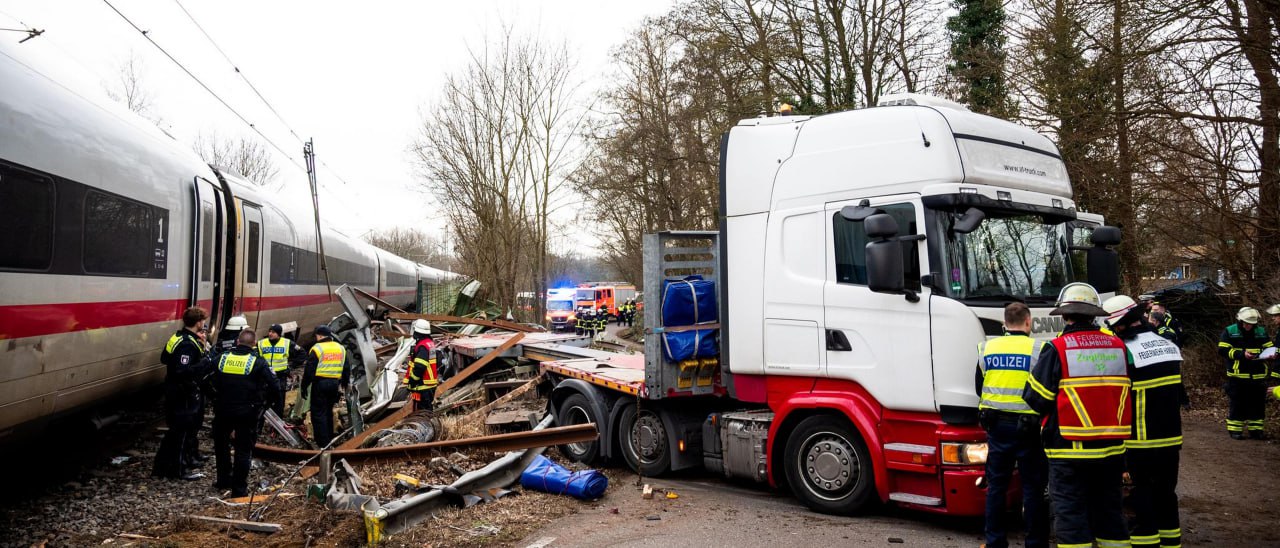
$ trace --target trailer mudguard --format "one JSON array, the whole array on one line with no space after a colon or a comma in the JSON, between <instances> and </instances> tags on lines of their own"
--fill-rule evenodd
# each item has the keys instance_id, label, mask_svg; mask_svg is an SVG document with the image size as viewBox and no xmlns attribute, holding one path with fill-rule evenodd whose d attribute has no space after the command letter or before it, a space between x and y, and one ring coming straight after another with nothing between
<instances>
[{"instance_id":1,"label":"trailer mudguard","mask_svg":"<svg viewBox=\"0 0 1280 548\"><path fill-rule=\"evenodd\" d=\"M785 424L789 428L799 420L788 420L797 415L808 415L808 410L829 410L841 413L854 425L870 452L878 495L884 503L888 501L889 477L884 456L882 440L878 428L882 414L882 406L857 383L842 380L795 377L769 376L765 378L769 408L775 412L775 418L770 427L767 461L770 486L777 487L774 465L779 462L777 453L785 446L785 440L779 438L779 433Z\"/></svg>"},{"instance_id":2,"label":"trailer mudguard","mask_svg":"<svg viewBox=\"0 0 1280 548\"><path fill-rule=\"evenodd\" d=\"M591 404L597 420L596 428L599 433L599 440L602 456L608 457L613 455L613 436L608 435L613 429L613 415L610 411L610 402L612 398L602 390L594 385L578 379L566 378L557 383L551 394L550 403L553 413L559 409L560 403L571 394L577 393L583 395Z\"/></svg>"}]
</instances>

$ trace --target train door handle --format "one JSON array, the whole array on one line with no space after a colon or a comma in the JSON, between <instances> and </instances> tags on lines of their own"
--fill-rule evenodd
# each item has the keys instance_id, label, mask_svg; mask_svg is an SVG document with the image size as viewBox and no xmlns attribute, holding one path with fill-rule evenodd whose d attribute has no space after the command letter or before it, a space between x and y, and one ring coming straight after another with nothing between
<instances>
[{"instance_id":1,"label":"train door handle","mask_svg":"<svg viewBox=\"0 0 1280 548\"><path fill-rule=\"evenodd\" d=\"M842 330L832 329L826 329L826 349L829 351L852 351L852 347L847 337Z\"/></svg>"}]
</instances>

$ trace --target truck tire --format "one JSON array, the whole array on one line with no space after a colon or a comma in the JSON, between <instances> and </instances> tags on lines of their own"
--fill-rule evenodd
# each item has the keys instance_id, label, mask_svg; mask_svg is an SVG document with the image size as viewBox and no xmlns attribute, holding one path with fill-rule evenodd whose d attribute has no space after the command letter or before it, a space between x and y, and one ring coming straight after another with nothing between
<instances>
[{"instance_id":1,"label":"truck tire","mask_svg":"<svg viewBox=\"0 0 1280 548\"><path fill-rule=\"evenodd\" d=\"M566 426L590 423L601 424L592 405L586 397L578 393L570 395L562 402L556 415L556 422L558 426ZM601 452L598 439L593 441L561 445L558 447L561 453L568 458L574 461L589 464L595 461Z\"/></svg>"},{"instance_id":2,"label":"truck tire","mask_svg":"<svg viewBox=\"0 0 1280 548\"><path fill-rule=\"evenodd\" d=\"M659 476L669 471L671 463L671 456L665 424L660 415L653 411L645 409L637 411L637 405L628 405L620 414L618 434L618 446L625 461L632 470L643 476Z\"/></svg>"},{"instance_id":3,"label":"truck tire","mask_svg":"<svg viewBox=\"0 0 1280 548\"><path fill-rule=\"evenodd\" d=\"M874 472L868 449L856 430L844 419L822 415L807 418L800 422L786 441L784 459L786 477L795 497L811 509L821 513L841 515L853 515L865 510L875 494Z\"/></svg>"}]
</instances>

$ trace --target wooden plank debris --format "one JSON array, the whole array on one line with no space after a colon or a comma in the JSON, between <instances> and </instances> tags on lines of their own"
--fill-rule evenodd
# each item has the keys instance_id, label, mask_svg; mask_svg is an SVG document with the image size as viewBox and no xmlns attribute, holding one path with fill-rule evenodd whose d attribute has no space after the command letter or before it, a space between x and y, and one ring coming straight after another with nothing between
<instances>
[{"instance_id":1,"label":"wooden plank debris","mask_svg":"<svg viewBox=\"0 0 1280 548\"><path fill-rule=\"evenodd\" d=\"M252 532L269 533L267 534L279 532L283 529L280 524L228 519L188 514L183 517L198 521L232 527Z\"/></svg>"}]
</instances>

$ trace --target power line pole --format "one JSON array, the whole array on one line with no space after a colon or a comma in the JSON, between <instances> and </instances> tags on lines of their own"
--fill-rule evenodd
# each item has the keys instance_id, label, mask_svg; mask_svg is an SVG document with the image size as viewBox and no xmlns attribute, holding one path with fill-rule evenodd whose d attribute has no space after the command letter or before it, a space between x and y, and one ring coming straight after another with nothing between
<instances>
[{"instance_id":1,"label":"power line pole","mask_svg":"<svg viewBox=\"0 0 1280 548\"><path fill-rule=\"evenodd\" d=\"M320 221L318 191L318 187L316 179L315 157L312 139L308 139L304 145L303 151L313 202L316 235L319 254L319 267L324 276L329 299L333 300L333 293L327 269L327 260L324 247Z\"/></svg>"}]
</instances>

